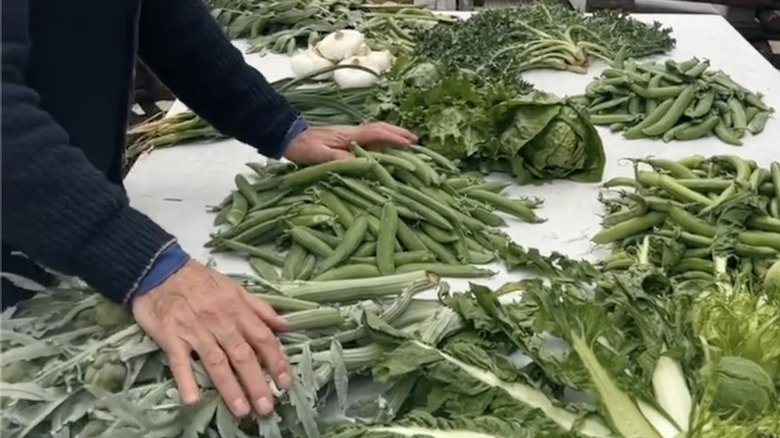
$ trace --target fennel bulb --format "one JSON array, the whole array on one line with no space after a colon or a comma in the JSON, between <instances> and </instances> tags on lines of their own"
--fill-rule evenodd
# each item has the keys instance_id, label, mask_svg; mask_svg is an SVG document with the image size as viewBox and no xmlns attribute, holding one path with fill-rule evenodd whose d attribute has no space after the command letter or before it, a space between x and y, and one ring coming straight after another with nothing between
<instances>
[{"instance_id":1,"label":"fennel bulb","mask_svg":"<svg viewBox=\"0 0 780 438\"><path fill-rule=\"evenodd\" d=\"M301 78L323 69L336 65L329 60L319 55L317 51L313 47L309 47L307 50L301 51L292 57L290 63L291 69L295 78ZM323 80L330 79L333 75L332 71L315 76L313 79L318 80Z\"/></svg>"},{"instance_id":2,"label":"fennel bulb","mask_svg":"<svg viewBox=\"0 0 780 438\"><path fill-rule=\"evenodd\" d=\"M316 46L316 50L325 58L335 63L342 61L350 57L358 55L365 52L365 38L363 34L356 30L348 29L344 29L326 35Z\"/></svg>"}]
</instances>

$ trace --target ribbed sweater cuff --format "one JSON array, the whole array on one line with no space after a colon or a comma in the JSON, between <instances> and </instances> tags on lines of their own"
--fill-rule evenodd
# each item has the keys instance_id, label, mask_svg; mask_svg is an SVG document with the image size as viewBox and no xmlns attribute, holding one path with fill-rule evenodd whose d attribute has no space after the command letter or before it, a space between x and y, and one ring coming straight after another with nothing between
<instances>
[{"instance_id":1,"label":"ribbed sweater cuff","mask_svg":"<svg viewBox=\"0 0 780 438\"><path fill-rule=\"evenodd\" d=\"M285 103L279 104L271 108L261 109L257 109L254 111L263 111L274 112L270 123L271 129L267 126L263 126L263 119L267 120L268 116L258 118L247 122L241 130L242 135L236 137L240 140L256 148L260 153L269 158L278 159L282 157L286 149L289 131L296 123L300 118L300 114L293 108Z\"/></svg>"},{"instance_id":2,"label":"ribbed sweater cuff","mask_svg":"<svg viewBox=\"0 0 780 438\"><path fill-rule=\"evenodd\" d=\"M161 253L177 240L146 216L130 207L123 209L119 214L96 230L74 254L76 271L82 273L81 278L108 298L118 303L126 301L152 267Z\"/></svg>"}]
</instances>

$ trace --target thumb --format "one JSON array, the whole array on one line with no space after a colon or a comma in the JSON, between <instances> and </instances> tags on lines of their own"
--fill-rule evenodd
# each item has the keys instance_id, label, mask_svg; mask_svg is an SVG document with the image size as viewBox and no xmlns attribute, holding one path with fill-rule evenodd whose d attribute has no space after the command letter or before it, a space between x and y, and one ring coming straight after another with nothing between
<instances>
[{"instance_id":1,"label":"thumb","mask_svg":"<svg viewBox=\"0 0 780 438\"><path fill-rule=\"evenodd\" d=\"M325 157L326 161L348 160L354 158L354 155L350 152L346 150L338 148L327 148L325 152Z\"/></svg>"}]
</instances>

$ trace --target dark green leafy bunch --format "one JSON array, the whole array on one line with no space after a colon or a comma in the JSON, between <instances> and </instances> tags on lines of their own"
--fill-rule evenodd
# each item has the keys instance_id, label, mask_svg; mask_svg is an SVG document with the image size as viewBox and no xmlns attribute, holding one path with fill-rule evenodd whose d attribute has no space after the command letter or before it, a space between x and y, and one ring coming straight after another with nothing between
<instances>
[{"instance_id":1,"label":"dark green leafy bunch","mask_svg":"<svg viewBox=\"0 0 780 438\"><path fill-rule=\"evenodd\" d=\"M591 16L586 16L559 4L544 1L523 5L515 8L485 11L455 26L438 26L416 33L417 52L423 57L432 60L441 60L449 65L473 70L482 75L508 76L532 69L549 68L586 73L590 56L608 60L613 59L621 49L629 56L637 57L666 52L674 47L675 41L670 35L672 29L662 28L659 23L645 24L620 12L599 12Z\"/></svg>"},{"instance_id":2,"label":"dark green leafy bunch","mask_svg":"<svg viewBox=\"0 0 780 438\"><path fill-rule=\"evenodd\" d=\"M389 79L378 87L373 99L369 100L365 111L369 118L396 123L414 130L424 145L450 158L478 168L483 171L504 171L511 174L522 184L538 180L566 178L586 182L595 182L601 180L605 159L602 143L596 131L579 108L557 97L533 90L532 86L517 78L511 81L477 75L470 71L450 69L434 63L408 64L403 60L398 62Z\"/></svg>"}]
</instances>

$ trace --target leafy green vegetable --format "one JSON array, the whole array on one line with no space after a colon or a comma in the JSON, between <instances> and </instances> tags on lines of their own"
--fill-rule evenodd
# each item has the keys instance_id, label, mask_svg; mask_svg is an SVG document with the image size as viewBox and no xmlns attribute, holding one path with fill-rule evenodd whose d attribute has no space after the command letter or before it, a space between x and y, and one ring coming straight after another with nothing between
<instances>
[{"instance_id":1,"label":"leafy green vegetable","mask_svg":"<svg viewBox=\"0 0 780 438\"><path fill-rule=\"evenodd\" d=\"M539 68L549 68L586 73L590 55L609 61L617 57L619 52L632 57L637 57L666 52L674 47L675 41L670 35L672 29L664 28L658 23L646 24L630 17L626 13L614 11L600 11L587 16L556 2L542 1L524 4L513 8L505 8L484 11L457 25L438 25L430 29L419 32L415 39L418 53L425 59L445 62L451 67L469 69L483 76L505 77L516 76L523 71Z\"/></svg>"},{"instance_id":2,"label":"leafy green vegetable","mask_svg":"<svg viewBox=\"0 0 780 438\"><path fill-rule=\"evenodd\" d=\"M447 70L436 64L410 64L408 59L397 64L390 79L379 85L372 99L366 103L366 112L371 118L399 124L416 132L422 144L452 159L488 172L497 170L510 173L522 184L538 180L566 178L583 182L596 182L601 180L605 163L603 145L597 132L581 109L574 104L546 93L535 91L528 84L481 77L464 70Z\"/></svg>"}]
</instances>

